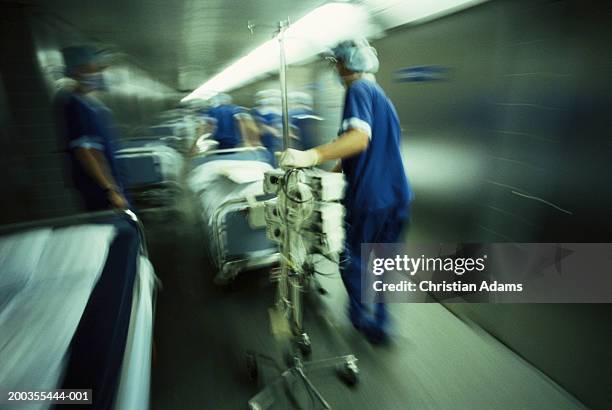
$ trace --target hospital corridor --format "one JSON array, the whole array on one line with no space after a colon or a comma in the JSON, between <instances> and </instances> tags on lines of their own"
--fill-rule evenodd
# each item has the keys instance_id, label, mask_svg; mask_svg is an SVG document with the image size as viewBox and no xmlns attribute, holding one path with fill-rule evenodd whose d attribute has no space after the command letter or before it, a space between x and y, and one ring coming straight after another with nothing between
<instances>
[{"instance_id":1,"label":"hospital corridor","mask_svg":"<svg viewBox=\"0 0 612 410\"><path fill-rule=\"evenodd\" d=\"M0 9L0 410L80 408L129 410L204 409L225 410L612 409L612 190L611 79L612 8L607 2L500 0L139 0L92 2L69 0L3 0Z\"/></svg>"}]
</instances>

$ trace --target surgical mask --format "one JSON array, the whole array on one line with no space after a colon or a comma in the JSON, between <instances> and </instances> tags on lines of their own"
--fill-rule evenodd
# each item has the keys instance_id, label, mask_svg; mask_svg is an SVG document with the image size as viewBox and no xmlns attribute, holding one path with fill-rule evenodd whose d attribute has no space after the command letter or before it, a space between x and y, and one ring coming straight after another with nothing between
<instances>
[{"instance_id":1,"label":"surgical mask","mask_svg":"<svg viewBox=\"0 0 612 410\"><path fill-rule=\"evenodd\" d=\"M107 90L108 88L104 76L102 72L98 72L96 73L92 73L82 74L79 78L79 82L84 86L92 90Z\"/></svg>"}]
</instances>

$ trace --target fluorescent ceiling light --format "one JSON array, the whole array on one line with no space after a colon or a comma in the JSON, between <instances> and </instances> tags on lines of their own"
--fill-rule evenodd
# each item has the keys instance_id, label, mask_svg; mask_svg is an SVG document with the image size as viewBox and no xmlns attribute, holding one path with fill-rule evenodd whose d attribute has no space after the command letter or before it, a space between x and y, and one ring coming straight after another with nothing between
<instances>
[{"instance_id":1,"label":"fluorescent ceiling light","mask_svg":"<svg viewBox=\"0 0 612 410\"><path fill-rule=\"evenodd\" d=\"M287 64L293 64L305 60L346 39L357 37L369 37L385 29L410 22L418 21L479 3L486 0L364 0L361 5L333 2L320 6L291 25L285 32L285 48ZM255 80L265 74L279 70L279 41L275 38L262 44L207 81L181 101L201 98L208 99L218 93L232 90ZM373 21L383 22L383 27L376 26Z\"/></svg>"},{"instance_id":2,"label":"fluorescent ceiling light","mask_svg":"<svg viewBox=\"0 0 612 410\"><path fill-rule=\"evenodd\" d=\"M435 18L482 3L487 0L413 0L407 1L403 0L366 0L364 3L370 14L373 15L384 24L385 28L390 28L409 23L414 23L421 22Z\"/></svg>"},{"instance_id":3,"label":"fluorescent ceiling light","mask_svg":"<svg viewBox=\"0 0 612 410\"><path fill-rule=\"evenodd\" d=\"M285 32L285 49L287 64L293 64L318 54L339 41L355 36L355 29L359 28L360 35L366 36L371 34L372 28L368 21L367 12L361 7L344 3L328 3L314 10L290 26ZM218 93L237 88L264 74L278 70L280 52L278 39L274 38L262 44L212 78L186 97L182 101L200 98L207 98Z\"/></svg>"}]
</instances>

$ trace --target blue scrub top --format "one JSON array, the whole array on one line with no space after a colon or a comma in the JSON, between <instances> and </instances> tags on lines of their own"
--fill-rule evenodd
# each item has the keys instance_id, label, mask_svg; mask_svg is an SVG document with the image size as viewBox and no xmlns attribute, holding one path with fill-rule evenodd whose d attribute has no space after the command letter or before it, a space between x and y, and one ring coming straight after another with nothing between
<instances>
[{"instance_id":1,"label":"blue scrub top","mask_svg":"<svg viewBox=\"0 0 612 410\"><path fill-rule=\"evenodd\" d=\"M270 127L278 129L282 135L282 115L275 110L263 109L252 109L252 115L258 123L266 125ZM283 141L282 136L278 136L266 131L264 131L261 136L261 142L273 155L274 153L282 150L283 146Z\"/></svg>"},{"instance_id":2,"label":"blue scrub top","mask_svg":"<svg viewBox=\"0 0 612 410\"><path fill-rule=\"evenodd\" d=\"M96 149L103 154L110 169L111 174L119 188L123 191L123 183L115 161L115 126L111 111L101 101L85 95L73 93L68 93L60 97L63 105L65 144L69 154L71 176L75 187L80 193L88 210L97 210L108 209L110 205L106 193L88 174L74 154L76 148L83 148Z\"/></svg>"},{"instance_id":3,"label":"blue scrub top","mask_svg":"<svg viewBox=\"0 0 612 410\"><path fill-rule=\"evenodd\" d=\"M234 148L242 143L242 137L236 119L236 115L246 111L242 108L232 104L227 104L211 108L207 114L217 120L215 133L213 134L213 138L219 142L219 148L221 149Z\"/></svg>"},{"instance_id":4,"label":"blue scrub top","mask_svg":"<svg viewBox=\"0 0 612 410\"><path fill-rule=\"evenodd\" d=\"M299 141L297 145L297 149L305 150L310 149L318 145L318 140L316 137L316 128L311 125L313 125L312 121L322 121L321 117L317 116L315 112L311 109L303 107L304 108L297 108L289 110L290 125L297 130Z\"/></svg>"},{"instance_id":5,"label":"blue scrub top","mask_svg":"<svg viewBox=\"0 0 612 410\"><path fill-rule=\"evenodd\" d=\"M368 149L356 155L342 160L342 168L348 183L344 201L349 217L354 217L369 211L392 209L406 213L413 196L404 168L400 152L400 122L394 106L381 88L375 83L365 79L359 79L351 84L346 93L345 102L340 133L353 129L364 131L370 138Z\"/></svg>"},{"instance_id":6,"label":"blue scrub top","mask_svg":"<svg viewBox=\"0 0 612 410\"><path fill-rule=\"evenodd\" d=\"M252 116L259 122L266 125L276 128L282 128L282 115L275 110L267 109L260 109L256 108L252 110Z\"/></svg>"}]
</instances>

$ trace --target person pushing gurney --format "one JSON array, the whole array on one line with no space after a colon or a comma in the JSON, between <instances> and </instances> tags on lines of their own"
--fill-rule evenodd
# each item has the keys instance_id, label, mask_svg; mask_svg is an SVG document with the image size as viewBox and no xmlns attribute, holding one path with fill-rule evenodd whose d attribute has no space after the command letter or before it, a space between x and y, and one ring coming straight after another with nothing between
<instances>
[{"instance_id":1,"label":"person pushing gurney","mask_svg":"<svg viewBox=\"0 0 612 410\"><path fill-rule=\"evenodd\" d=\"M280 165L284 168L308 168L330 160L341 160L335 170L344 172L348 185L344 201L346 213L347 238L345 248L345 262L341 268L342 277L349 296L349 317L353 325L362 332L375 344L388 340L389 319L385 303L377 303L373 312L369 312L361 299L361 263L367 263L367 255L361 255L361 243L395 243L399 238L402 228L409 220L409 208L413 195L404 170L400 152L400 124L395 108L380 86L376 84L372 74L378 70L379 63L375 51L364 38L341 43L333 49L331 58L346 90L344 109L339 137L332 142L306 151L289 149L280 154Z\"/></svg>"}]
</instances>

